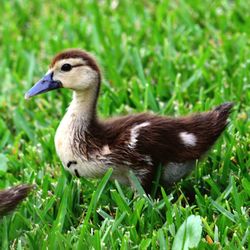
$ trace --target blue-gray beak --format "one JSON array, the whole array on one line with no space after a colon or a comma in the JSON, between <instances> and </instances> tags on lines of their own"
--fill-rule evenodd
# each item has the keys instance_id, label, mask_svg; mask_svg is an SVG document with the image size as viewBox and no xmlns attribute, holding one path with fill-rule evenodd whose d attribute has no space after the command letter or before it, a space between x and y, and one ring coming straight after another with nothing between
<instances>
[{"instance_id":1,"label":"blue-gray beak","mask_svg":"<svg viewBox=\"0 0 250 250\"><path fill-rule=\"evenodd\" d=\"M59 81L57 81L53 80L53 74L52 72L46 75L33 86L25 95L25 99L28 99L33 96L50 91L51 90L57 89L62 87L62 83Z\"/></svg>"}]
</instances>

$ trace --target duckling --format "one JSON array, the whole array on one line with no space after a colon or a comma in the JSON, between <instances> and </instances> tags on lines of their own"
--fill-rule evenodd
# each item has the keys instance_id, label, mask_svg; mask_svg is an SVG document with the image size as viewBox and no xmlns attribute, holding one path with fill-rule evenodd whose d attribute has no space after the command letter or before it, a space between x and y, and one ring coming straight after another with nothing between
<instances>
[{"instance_id":1,"label":"duckling","mask_svg":"<svg viewBox=\"0 0 250 250\"><path fill-rule=\"evenodd\" d=\"M113 168L112 178L118 180L121 184L132 185L128 171L132 170L139 180L146 192L150 192L154 176L159 166L164 167L161 179L162 183L167 186L171 185L187 175L194 169L196 160L201 158L211 147L226 127L229 114L233 103L224 103L211 111L178 118L174 118L143 113L108 119L103 121L97 118L96 106L101 83L101 72L94 57L81 49L69 49L58 54L53 58L48 71L43 78L34 85L25 95L26 99L48 91L60 88L67 88L73 90L73 98L56 132L55 139L55 145L56 151L65 169L77 177L98 178L103 176L109 167Z\"/></svg>"},{"instance_id":2,"label":"duckling","mask_svg":"<svg viewBox=\"0 0 250 250\"><path fill-rule=\"evenodd\" d=\"M0 217L4 216L5 215L14 210L21 201L27 197L33 186L31 185L23 184L21 185L15 186L5 190L1 190L0 193Z\"/></svg>"}]
</instances>

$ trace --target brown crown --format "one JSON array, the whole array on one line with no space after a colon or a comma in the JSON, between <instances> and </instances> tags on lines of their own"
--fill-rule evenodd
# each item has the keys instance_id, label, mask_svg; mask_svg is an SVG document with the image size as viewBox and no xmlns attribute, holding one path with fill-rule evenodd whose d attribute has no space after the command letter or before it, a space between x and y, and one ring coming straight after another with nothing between
<instances>
[{"instance_id":1,"label":"brown crown","mask_svg":"<svg viewBox=\"0 0 250 250\"><path fill-rule=\"evenodd\" d=\"M53 59L50 65L51 69L55 64L56 62L63 59L76 58L80 58L84 60L88 66L92 68L92 69L96 71L100 74L100 69L97 64L95 59L88 53L80 49L70 49L66 50L57 54Z\"/></svg>"}]
</instances>

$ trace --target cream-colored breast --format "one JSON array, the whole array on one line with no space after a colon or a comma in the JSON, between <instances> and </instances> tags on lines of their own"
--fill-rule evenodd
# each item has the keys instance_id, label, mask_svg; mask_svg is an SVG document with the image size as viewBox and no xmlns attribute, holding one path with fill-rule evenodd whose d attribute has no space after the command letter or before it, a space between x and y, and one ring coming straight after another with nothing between
<instances>
[{"instance_id":1,"label":"cream-colored breast","mask_svg":"<svg viewBox=\"0 0 250 250\"><path fill-rule=\"evenodd\" d=\"M74 146L74 127L78 121L77 122L76 117L72 112L71 115L68 111L64 117L61 122L56 132L55 139L55 143L56 151L59 157L63 164L64 168L72 174L86 177L93 178L101 177L107 171L108 167L102 161L93 158L89 160L83 155L79 156L79 154L75 154L72 149ZM84 140L84 134L83 137Z\"/></svg>"},{"instance_id":2,"label":"cream-colored breast","mask_svg":"<svg viewBox=\"0 0 250 250\"><path fill-rule=\"evenodd\" d=\"M71 147L72 136L73 136L71 128L71 122L69 119L68 114L66 114L60 123L55 135L55 146L57 154L62 162L65 169L66 169L71 172L70 169L68 169L67 165L69 161L74 161L76 160L73 154Z\"/></svg>"}]
</instances>

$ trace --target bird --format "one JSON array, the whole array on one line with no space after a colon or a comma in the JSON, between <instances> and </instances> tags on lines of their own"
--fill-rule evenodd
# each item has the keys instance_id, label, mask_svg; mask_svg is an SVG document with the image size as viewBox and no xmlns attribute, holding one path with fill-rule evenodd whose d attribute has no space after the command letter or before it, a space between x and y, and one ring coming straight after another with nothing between
<instances>
[{"instance_id":1,"label":"bird","mask_svg":"<svg viewBox=\"0 0 250 250\"><path fill-rule=\"evenodd\" d=\"M167 187L172 185L189 174L195 168L196 160L201 158L213 145L217 139L226 128L233 103L229 102L224 103L207 112L198 113L182 117L171 117L148 113L142 113L110 118L105 120L98 119L96 108L102 80L102 74L97 62L93 55L81 49L67 49L54 56L47 72L25 95L26 100L41 93L61 88L69 89L73 91L72 101L58 127L55 136L55 149L65 169L77 177L94 178L101 178L109 168L113 169L111 178L116 180L122 184L133 186L130 173L131 170L139 181L146 192L150 193L155 175L160 165L162 168L161 183Z\"/></svg>"},{"instance_id":2,"label":"bird","mask_svg":"<svg viewBox=\"0 0 250 250\"><path fill-rule=\"evenodd\" d=\"M18 205L20 202L26 198L33 187L33 185L26 184L22 184L20 185L14 186L8 189L2 190L0 190L0 218L8 214L14 210Z\"/></svg>"}]
</instances>

